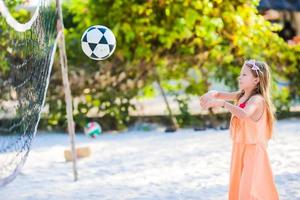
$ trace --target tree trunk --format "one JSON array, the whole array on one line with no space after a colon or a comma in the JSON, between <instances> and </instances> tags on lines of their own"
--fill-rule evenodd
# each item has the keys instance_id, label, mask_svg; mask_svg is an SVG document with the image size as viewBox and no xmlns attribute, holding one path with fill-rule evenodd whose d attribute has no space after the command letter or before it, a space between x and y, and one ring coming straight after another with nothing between
<instances>
[{"instance_id":1,"label":"tree trunk","mask_svg":"<svg viewBox=\"0 0 300 200\"><path fill-rule=\"evenodd\" d=\"M162 95L168 111L170 121L172 125L172 127L173 130L170 131L173 131L179 128L179 126L176 119L173 114L168 101L164 90L161 85L161 83L159 75L156 70L156 67L154 67L154 71L156 80L158 84L161 94Z\"/></svg>"}]
</instances>

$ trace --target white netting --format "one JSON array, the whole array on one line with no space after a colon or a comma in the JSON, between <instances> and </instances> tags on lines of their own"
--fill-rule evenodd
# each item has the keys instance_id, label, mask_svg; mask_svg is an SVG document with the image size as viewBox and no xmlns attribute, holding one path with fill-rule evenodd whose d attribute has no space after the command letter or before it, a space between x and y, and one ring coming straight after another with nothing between
<instances>
[{"instance_id":1,"label":"white netting","mask_svg":"<svg viewBox=\"0 0 300 200\"><path fill-rule=\"evenodd\" d=\"M2 0L0 0L0 9L2 16L0 20L4 20L9 26L4 30L0 31L0 37L6 37L5 61L9 66L9 70L0 74L0 169L0 186L6 184L15 178L23 165L29 152L33 138L34 138L40 117L40 113L44 104L54 57L56 46L57 30L56 32L57 13L55 6L48 0L41 0L36 9L32 17L27 23L23 24L19 23L12 16Z\"/></svg>"}]
</instances>

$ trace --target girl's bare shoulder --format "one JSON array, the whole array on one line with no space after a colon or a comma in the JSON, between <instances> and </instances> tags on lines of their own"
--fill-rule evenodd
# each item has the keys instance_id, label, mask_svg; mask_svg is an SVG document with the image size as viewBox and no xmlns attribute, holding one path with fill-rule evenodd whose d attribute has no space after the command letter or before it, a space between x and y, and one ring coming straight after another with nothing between
<instances>
[{"instance_id":1,"label":"girl's bare shoulder","mask_svg":"<svg viewBox=\"0 0 300 200\"><path fill-rule=\"evenodd\" d=\"M252 96L249 100L250 103L251 101L251 104L256 104L259 108L263 108L264 106L265 99L264 98L261 94L256 94Z\"/></svg>"}]
</instances>

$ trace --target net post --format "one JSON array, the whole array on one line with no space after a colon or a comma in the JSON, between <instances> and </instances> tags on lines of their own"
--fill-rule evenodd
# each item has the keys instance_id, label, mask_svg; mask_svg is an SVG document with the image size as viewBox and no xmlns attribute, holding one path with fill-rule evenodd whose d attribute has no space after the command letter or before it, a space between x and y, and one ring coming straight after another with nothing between
<instances>
[{"instance_id":1,"label":"net post","mask_svg":"<svg viewBox=\"0 0 300 200\"><path fill-rule=\"evenodd\" d=\"M67 116L68 124L68 130L70 139L72 158L73 163L73 167L74 181L77 181L78 179L77 164L77 160L75 144L75 124L73 118L72 99L70 87L68 77L68 67L66 51L65 44L64 32L62 31L64 30L63 19L61 4L60 0L56 0L56 5L58 13L58 17L57 26L58 34L60 34L58 42L59 51L62 74L63 83L65 95L66 107Z\"/></svg>"}]
</instances>

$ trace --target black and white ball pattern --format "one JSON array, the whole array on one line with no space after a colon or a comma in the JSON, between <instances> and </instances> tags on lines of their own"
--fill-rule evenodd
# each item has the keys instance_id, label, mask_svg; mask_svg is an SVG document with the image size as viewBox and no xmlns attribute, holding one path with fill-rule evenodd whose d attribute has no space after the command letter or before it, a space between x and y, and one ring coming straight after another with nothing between
<instances>
[{"instance_id":1,"label":"black and white ball pattern","mask_svg":"<svg viewBox=\"0 0 300 200\"><path fill-rule=\"evenodd\" d=\"M116 45L116 40L114 35L112 31L108 28L104 26L100 25L95 25L90 27L86 30L82 36L81 40L81 44L83 52L90 58L96 60L103 60L107 58L112 55L115 49Z\"/></svg>"}]
</instances>

